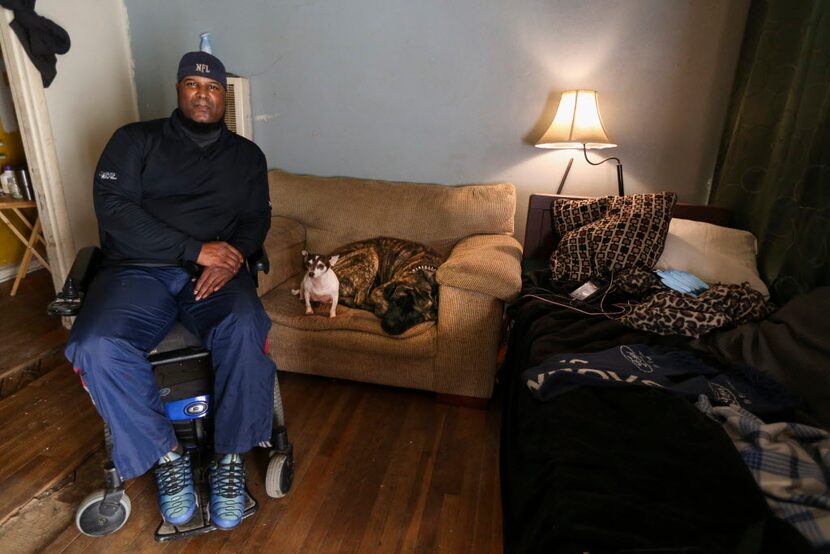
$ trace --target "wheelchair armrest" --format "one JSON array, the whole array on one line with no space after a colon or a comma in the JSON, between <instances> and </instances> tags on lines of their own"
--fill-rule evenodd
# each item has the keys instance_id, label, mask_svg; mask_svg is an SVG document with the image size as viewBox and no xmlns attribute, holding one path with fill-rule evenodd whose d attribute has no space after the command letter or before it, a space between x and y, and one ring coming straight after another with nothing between
<instances>
[{"instance_id":1,"label":"wheelchair armrest","mask_svg":"<svg viewBox=\"0 0 830 554\"><path fill-rule=\"evenodd\" d=\"M68 316L74 316L79 312L88 286L101 261L102 253L99 247L90 246L82 249L77 253L72 266L66 278L62 289L56 296L55 300L49 303L47 310L49 315Z\"/></svg>"},{"instance_id":2,"label":"wheelchair armrest","mask_svg":"<svg viewBox=\"0 0 830 554\"><path fill-rule=\"evenodd\" d=\"M254 281L255 288L259 286L258 277L259 272L266 274L268 274L270 270L270 262L264 249L261 248L247 258L249 270Z\"/></svg>"}]
</instances>

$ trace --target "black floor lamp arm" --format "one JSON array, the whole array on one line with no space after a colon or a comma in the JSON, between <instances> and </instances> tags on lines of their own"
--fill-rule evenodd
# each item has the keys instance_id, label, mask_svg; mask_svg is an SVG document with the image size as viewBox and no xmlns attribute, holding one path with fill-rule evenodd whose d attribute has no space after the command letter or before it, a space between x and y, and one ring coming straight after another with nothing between
<instances>
[{"instance_id":1,"label":"black floor lamp arm","mask_svg":"<svg viewBox=\"0 0 830 554\"><path fill-rule=\"evenodd\" d=\"M587 156L587 147L583 142L583 150L584 156L587 162L592 165L596 166L608 161L613 160L617 162L616 171L617 169L618 187L619 195L622 196L624 195L624 189L623 174L622 165L620 159L616 157L610 157L602 160L602 161L594 163Z\"/></svg>"}]
</instances>

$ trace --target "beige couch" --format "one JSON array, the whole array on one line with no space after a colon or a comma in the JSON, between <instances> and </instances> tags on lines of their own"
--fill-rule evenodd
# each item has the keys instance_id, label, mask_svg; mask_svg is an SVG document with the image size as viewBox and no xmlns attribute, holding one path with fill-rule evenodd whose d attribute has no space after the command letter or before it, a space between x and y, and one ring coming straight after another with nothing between
<instances>
[{"instance_id":1,"label":"beige couch","mask_svg":"<svg viewBox=\"0 0 830 554\"><path fill-rule=\"evenodd\" d=\"M450 186L391 182L352 178L307 176L272 170L269 175L273 220L265 245L272 271L260 280L259 293L273 325L269 335L273 356L280 370L434 391L438 393L483 399L491 396L502 329L504 301L516 297L521 285L521 245L512 237L516 194L513 184ZM304 314L304 305L289 292L302 278L302 249L324 255L347 243L379 236L399 237L427 244L448 257L435 275L439 284L439 313L437 322L424 322L395 337L382 332L379 319L371 312L338 306L336 318L330 319L321 305L312 317Z\"/></svg>"}]
</instances>

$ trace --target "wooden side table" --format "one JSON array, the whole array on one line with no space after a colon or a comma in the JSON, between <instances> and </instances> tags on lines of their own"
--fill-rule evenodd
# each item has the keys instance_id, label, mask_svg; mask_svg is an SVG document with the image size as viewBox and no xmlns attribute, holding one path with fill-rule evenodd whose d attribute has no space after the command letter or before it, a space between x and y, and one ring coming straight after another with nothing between
<instances>
[{"instance_id":1,"label":"wooden side table","mask_svg":"<svg viewBox=\"0 0 830 554\"><path fill-rule=\"evenodd\" d=\"M33 255L37 258L45 268L51 272L51 268L45 258L37 251L36 246L38 241L45 246L45 240L41 232L40 220L37 215L32 223L20 210L37 207L35 201L4 198L0 200L0 219L24 245L26 249L10 294L15 296L20 283L27 272ZM17 217L30 232L27 237L14 225L7 215L7 211L13 212Z\"/></svg>"}]
</instances>

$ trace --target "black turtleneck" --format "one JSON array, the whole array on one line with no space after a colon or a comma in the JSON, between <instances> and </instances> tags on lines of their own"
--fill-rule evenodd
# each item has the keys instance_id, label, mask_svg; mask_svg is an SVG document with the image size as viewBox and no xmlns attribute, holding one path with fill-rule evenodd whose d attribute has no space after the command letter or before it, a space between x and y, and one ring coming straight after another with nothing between
<instances>
[{"instance_id":1,"label":"black turtleneck","mask_svg":"<svg viewBox=\"0 0 830 554\"><path fill-rule=\"evenodd\" d=\"M180 109L176 109L172 118L172 123L177 130L197 144L200 148L205 149L214 143L220 137L222 124L221 120L210 124L196 122L184 116Z\"/></svg>"},{"instance_id":2,"label":"black turtleneck","mask_svg":"<svg viewBox=\"0 0 830 554\"><path fill-rule=\"evenodd\" d=\"M93 193L102 249L107 259L117 263L135 263L174 264L184 261L196 261L203 243L210 241L227 241L247 257L260 248L270 225L270 210L266 160L260 149L252 142L229 131L220 120L217 129L200 129L186 126L186 121L176 111L168 118L129 124L116 131L102 154L96 172Z\"/></svg>"}]
</instances>

